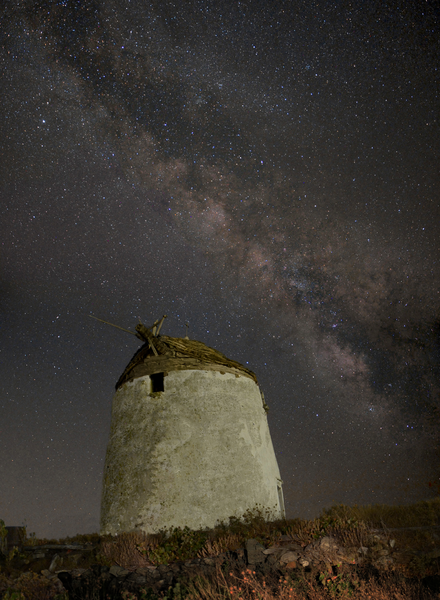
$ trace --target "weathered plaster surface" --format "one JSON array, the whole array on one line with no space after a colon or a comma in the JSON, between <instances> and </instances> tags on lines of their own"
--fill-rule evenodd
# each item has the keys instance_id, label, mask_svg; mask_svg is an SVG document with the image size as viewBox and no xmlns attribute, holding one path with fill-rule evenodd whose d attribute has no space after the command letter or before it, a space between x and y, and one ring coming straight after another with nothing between
<instances>
[{"instance_id":1,"label":"weathered plaster surface","mask_svg":"<svg viewBox=\"0 0 440 600\"><path fill-rule=\"evenodd\" d=\"M111 429L104 470L103 489L101 508L101 534L114 533L139 529L152 534L162 528L187 526L192 529L212 527L219 521L228 522L229 516L241 516L248 508L253 509L256 504L273 510L274 517L280 518L280 512L277 485L280 475L271 439L266 415L258 386L248 377L208 370L169 372L164 381L164 392L152 394L150 376L141 377L120 387L113 398Z\"/></svg>"}]
</instances>

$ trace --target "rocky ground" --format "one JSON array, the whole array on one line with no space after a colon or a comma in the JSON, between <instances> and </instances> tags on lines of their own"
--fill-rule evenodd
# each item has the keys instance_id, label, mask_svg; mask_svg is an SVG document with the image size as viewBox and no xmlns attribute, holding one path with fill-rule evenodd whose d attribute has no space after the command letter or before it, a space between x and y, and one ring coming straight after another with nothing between
<instances>
[{"instance_id":1,"label":"rocky ground","mask_svg":"<svg viewBox=\"0 0 440 600\"><path fill-rule=\"evenodd\" d=\"M122 598L122 590L137 593L149 589L156 595L199 575L213 577L219 568L239 573L248 568L266 579L278 580L281 575L306 570L315 569L323 573L332 573L336 567L347 566L367 567L375 571L392 570L408 571L408 567L416 567L419 560L421 566L438 565L440 554L440 546L417 551L399 547L389 531L385 533L372 533L368 539L369 545L342 546L335 537L327 536L305 543L300 536L284 535L278 538L276 544L266 547L254 539L248 539L244 547L212 556L155 565L139 554L136 564L129 564L129 558L123 563L103 567L98 546L90 543L84 544L29 546L23 547L19 555L9 560L6 567L5 557L0 558L0 592L9 587L14 587L39 572L58 593L69 592L69 600L79 600L91 596L94 590L101 590L100 597ZM424 584L435 593L440 593L440 578L437 574L423 577ZM96 563L87 568L80 566L85 563L89 563L96 559Z\"/></svg>"}]
</instances>

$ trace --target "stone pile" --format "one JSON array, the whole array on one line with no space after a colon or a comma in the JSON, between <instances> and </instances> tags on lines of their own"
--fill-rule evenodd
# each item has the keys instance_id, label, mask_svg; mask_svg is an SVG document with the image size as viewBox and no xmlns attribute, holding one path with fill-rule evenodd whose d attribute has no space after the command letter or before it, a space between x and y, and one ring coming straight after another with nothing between
<instances>
[{"instance_id":1,"label":"stone pile","mask_svg":"<svg viewBox=\"0 0 440 600\"><path fill-rule=\"evenodd\" d=\"M55 585L59 592L69 591L69 600L78 600L93 595L93 591L100 589L100 597L122 598L122 590L140 594L142 589L146 590L150 589L157 594L193 578L197 575L208 577L214 575L219 565L237 574L248 568L256 572L256 576L275 576L276 580L290 570L317 567L327 572L335 565L343 563L361 565L367 562L379 569L387 569L393 565L407 564L416 553L407 552L398 554L394 548L394 540L387 541L385 537L380 535L373 536L373 543L370 547L350 548L340 547L334 538L328 536L316 540L304 546L295 536L284 535L277 539L277 544L266 549L255 539L247 539L245 547L215 556L175 562L165 565L147 564L140 568L125 568L115 565L111 567L94 564L88 569L62 569L63 562L71 565L96 549L92 544L52 545L21 548L21 551L29 557L28 564L35 571L35 561L45 559L46 567L38 571ZM51 566L46 568L49 557Z\"/></svg>"}]
</instances>

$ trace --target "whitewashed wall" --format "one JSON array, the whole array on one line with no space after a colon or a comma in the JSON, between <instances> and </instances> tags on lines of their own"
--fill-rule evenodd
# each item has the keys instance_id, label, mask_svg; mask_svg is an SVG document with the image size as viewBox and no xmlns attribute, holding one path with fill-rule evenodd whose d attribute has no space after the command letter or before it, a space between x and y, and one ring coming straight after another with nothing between
<instances>
[{"instance_id":1,"label":"whitewashed wall","mask_svg":"<svg viewBox=\"0 0 440 600\"><path fill-rule=\"evenodd\" d=\"M266 415L258 386L248 377L208 370L171 371L164 379L164 392L152 393L150 376L141 377L120 387L113 398L111 429L104 470L101 510L101 534L112 534L139 529L152 534L163 528L188 526L192 530L214 527L217 521L228 521L229 515L240 517L248 508L253 509L256 504L272 509L274 519L283 516L278 489L280 475L271 439Z\"/></svg>"}]
</instances>

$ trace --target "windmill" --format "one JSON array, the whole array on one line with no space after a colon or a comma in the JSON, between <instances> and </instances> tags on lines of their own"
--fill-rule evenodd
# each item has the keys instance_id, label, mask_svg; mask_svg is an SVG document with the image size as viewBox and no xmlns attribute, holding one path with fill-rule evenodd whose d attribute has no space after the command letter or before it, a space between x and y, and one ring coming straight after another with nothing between
<instances>
[{"instance_id":1,"label":"windmill","mask_svg":"<svg viewBox=\"0 0 440 600\"><path fill-rule=\"evenodd\" d=\"M264 507L277 519L285 518L282 483L267 420L267 407L255 374L248 368L199 341L159 334L166 315L148 327L139 322L135 333L104 321L141 339L145 343L135 354L118 380L112 405L111 426L104 468L101 508L101 535L141 530L149 534L172 527L187 527L194 530L213 527L232 516L239 518L248 510Z\"/></svg>"}]
</instances>

